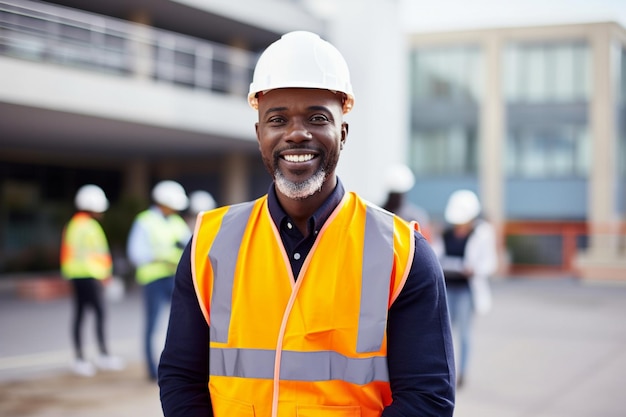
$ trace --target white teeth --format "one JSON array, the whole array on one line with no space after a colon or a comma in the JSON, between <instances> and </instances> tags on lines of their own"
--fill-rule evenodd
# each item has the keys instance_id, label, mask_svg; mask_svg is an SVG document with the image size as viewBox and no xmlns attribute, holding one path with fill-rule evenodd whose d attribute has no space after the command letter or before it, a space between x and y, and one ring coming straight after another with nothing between
<instances>
[{"instance_id":1,"label":"white teeth","mask_svg":"<svg viewBox=\"0 0 626 417\"><path fill-rule=\"evenodd\" d=\"M289 162L305 162L310 161L315 156L311 154L306 154L304 155L286 155L285 154L284 159Z\"/></svg>"}]
</instances>

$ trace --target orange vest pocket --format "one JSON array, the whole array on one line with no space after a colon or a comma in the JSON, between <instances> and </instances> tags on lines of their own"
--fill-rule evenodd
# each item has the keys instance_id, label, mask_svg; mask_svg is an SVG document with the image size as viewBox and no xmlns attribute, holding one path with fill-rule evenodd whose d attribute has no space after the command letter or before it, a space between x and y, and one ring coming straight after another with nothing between
<instances>
[{"instance_id":1,"label":"orange vest pocket","mask_svg":"<svg viewBox=\"0 0 626 417\"><path fill-rule=\"evenodd\" d=\"M212 407L214 416L246 417L255 417L255 411L253 405L245 402L228 398L212 392L211 397Z\"/></svg>"}]
</instances>

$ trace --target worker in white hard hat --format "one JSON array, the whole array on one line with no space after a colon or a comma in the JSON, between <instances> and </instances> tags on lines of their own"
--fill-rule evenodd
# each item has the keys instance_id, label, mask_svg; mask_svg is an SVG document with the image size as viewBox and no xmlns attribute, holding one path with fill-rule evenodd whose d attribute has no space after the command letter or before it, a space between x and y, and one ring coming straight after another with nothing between
<instances>
[{"instance_id":1,"label":"worker in white hard hat","mask_svg":"<svg viewBox=\"0 0 626 417\"><path fill-rule=\"evenodd\" d=\"M112 259L106 235L99 222L110 204L103 190L98 185L88 184L79 188L75 196L76 212L63 230L60 258L61 274L71 283L73 299L72 337L75 359L72 369L76 374L84 376L94 376L97 369L110 370L121 370L124 366L123 359L109 354L105 332L106 311L103 298L103 284L111 280L112 272ZM99 356L92 361L87 358L83 349L83 320L88 309L93 309L95 316L95 331Z\"/></svg>"},{"instance_id":2,"label":"worker in white hard hat","mask_svg":"<svg viewBox=\"0 0 626 417\"><path fill-rule=\"evenodd\" d=\"M413 173L407 165L401 163L397 163L388 167L385 174L385 188L387 192L386 200L382 207L408 221L417 221L420 227L420 231L429 241L431 237L429 216L426 210L408 200L407 194L413 187L415 183L415 178Z\"/></svg>"},{"instance_id":3,"label":"worker in white hard hat","mask_svg":"<svg viewBox=\"0 0 626 417\"><path fill-rule=\"evenodd\" d=\"M194 230L198 214L216 208L216 202L212 194L207 191L201 190L197 190L189 194L189 205L186 217L186 221L190 229Z\"/></svg>"},{"instance_id":4,"label":"worker in white hard hat","mask_svg":"<svg viewBox=\"0 0 626 417\"><path fill-rule=\"evenodd\" d=\"M192 241L186 248L178 268L166 344L159 366L160 395L165 416L305 416L357 415L367 417L399 415L452 416L454 405L454 364L443 277L436 255L414 225L345 190L335 171L348 136L348 125L344 118L355 104L347 63L335 47L314 33L299 31L285 34L262 53L255 69L248 98L258 117L255 128L261 156L273 181L267 193L256 200L209 211L200 216Z\"/></svg>"},{"instance_id":5,"label":"worker in white hard hat","mask_svg":"<svg viewBox=\"0 0 626 417\"><path fill-rule=\"evenodd\" d=\"M480 218L481 205L476 194L472 190L462 189L454 192L450 195L445 209L444 217L448 225L440 236L433 240L433 247L439 258L444 272L448 297L448 302L458 356L457 367L457 386L462 387L466 381L471 344L471 329L474 313L485 314L491 309L491 295L489 279L497 270L497 248L493 227L484 219Z\"/></svg>"},{"instance_id":6,"label":"worker in white hard hat","mask_svg":"<svg viewBox=\"0 0 626 417\"><path fill-rule=\"evenodd\" d=\"M191 232L187 224L179 213L188 208L189 200L182 185L175 181L165 180L156 184L152 191L153 206L137 215L131 227L127 244L127 252L128 258L135 268L135 277L143 292L145 316L144 351L148 379L153 381L157 379L157 362L162 346L157 349L153 337L160 313L169 305L174 284L174 275L184 247L190 239Z\"/></svg>"}]
</instances>

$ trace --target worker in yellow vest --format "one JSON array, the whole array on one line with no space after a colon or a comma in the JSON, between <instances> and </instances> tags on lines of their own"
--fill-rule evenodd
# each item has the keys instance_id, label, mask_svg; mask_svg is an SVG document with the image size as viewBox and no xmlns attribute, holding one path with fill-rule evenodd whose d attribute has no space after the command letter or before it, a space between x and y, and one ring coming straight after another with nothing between
<instances>
[{"instance_id":1,"label":"worker in yellow vest","mask_svg":"<svg viewBox=\"0 0 626 417\"><path fill-rule=\"evenodd\" d=\"M175 181L166 180L156 184L152 191L153 206L137 215L132 225L127 244L127 256L136 269L135 274L137 283L142 286L145 310L144 342L144 352L148 375L148 379L155 381L157 377L157 362L156 355L160 353L160 347L156 353L154 347L156 342L153 338L160 314L170 302L174 284L174 275L184 247L189 241L191 234L189 227L179 213L188 207L189 200L183 187Z\"/></svg>"},{"instance_id":2,"label":"worker in yellow vest","mask_svg":"<svg viewBox=\"0 0 626 417\"><path fill-rule=\"evenodd\" d=\"M98 186L90 184L81 187L75 195L75 205L78 210L63 230L60 258L61 274L71 283L74 303L74 311L72 321L72 337L75 356L73 371L79 375L92 376L96 373L96 367L105 370L121 370L124 366L123 359L109 354L105 334L105 309L103 301L103 282L109 282L112 274L112 260L106 236L99 222L109 205L104 191ZM85 358L82 341L82 325L85 312L89 308L94 310L96 335L100 354L94 364Z\"/></svg>"},{"instance_id":3,"label":"worker in yellow vest","mask_svg":"<svg viewBox=\"0 0 626 417\"><path fill-rule=\"evenodd\" d=\"M443 273L436 257L416 222L408 222L364 200L354 192L346 191L335 170L348 136L348 125L343 116L355 105L347 64L337 49L314 33L299 31L285 34L262 53L256 66L247 100L259 115L255 128L261 156L273 181L266 194L253 201L217 208L200 215L191 243L186 247L177 270L166 343L159 366L159 380L162 408L166 417L199 416L231 417L424 416L452 417L454 407L455 371ZM387 108L393 103L376 103Z\"/></svg>"}]
</instances>

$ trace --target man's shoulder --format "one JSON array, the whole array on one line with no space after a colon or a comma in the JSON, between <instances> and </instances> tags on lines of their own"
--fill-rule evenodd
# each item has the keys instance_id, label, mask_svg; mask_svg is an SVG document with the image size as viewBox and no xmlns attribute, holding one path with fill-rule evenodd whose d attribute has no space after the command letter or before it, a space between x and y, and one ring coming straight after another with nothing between
<instances>
[{"instance_id":1,"label":"man's shoulder","mask_svg":"<svg viewBox=\"0 0 626 417\"><path fill-rule=\"evenodd\" d=\"M491 223L482 219L478 219L475 223L472 233L473 236L479 238L484 239L493 237L495 234L495 229Z\"/></svg>"},{"instance_id":2,"label":"man's shoulder","mask_svg":"<svg viewBox=\"0 0 626 417\"><path fill-rule=\"evenodd\" d=\"M157 213L156 208L150 207L139 212L136 216L136 218L148 217L147 216L158 214Z\"/></svg>"}]
</instances>

